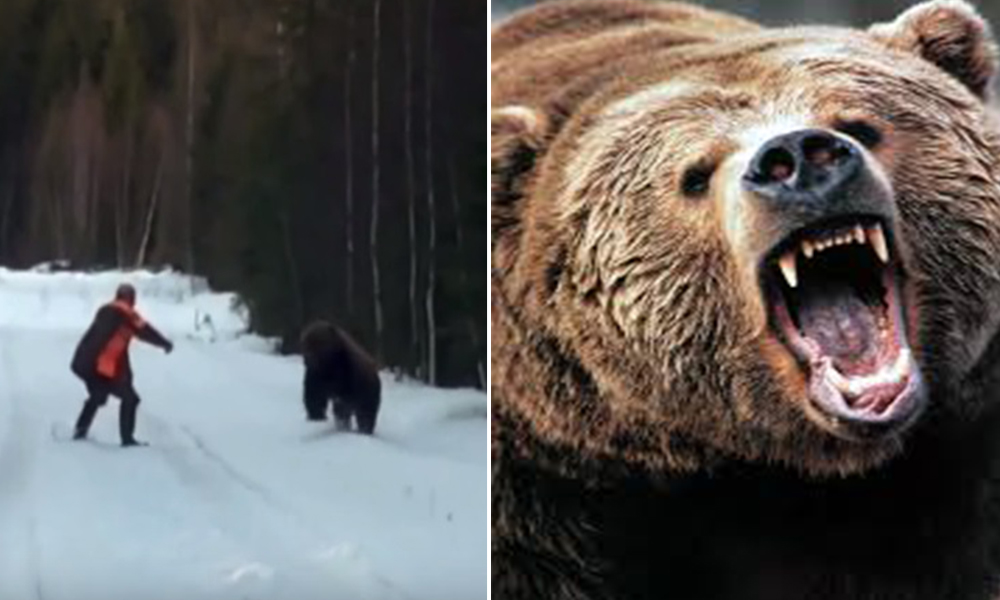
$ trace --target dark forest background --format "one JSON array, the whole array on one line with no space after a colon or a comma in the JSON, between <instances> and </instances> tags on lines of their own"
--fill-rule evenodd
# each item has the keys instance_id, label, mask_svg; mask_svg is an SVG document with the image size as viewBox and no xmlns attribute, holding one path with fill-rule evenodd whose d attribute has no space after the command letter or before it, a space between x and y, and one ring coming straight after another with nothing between
<instances>
[{"instance_id":1,"label":"dark forest background","mask_svg":"<svg viewBox=\"0 0 1000 600\"><path fill-rule=\"evenodd\" d=\"M0 264L18 268L62 258L79 267L156 268L168 265L207 277L214 289L238 291L250 310L253 331L283 339L283 350L292 351L302 324L317 317L333 318L389 366L438 385L484 385L486 348L486 93L486 2L464 0L3 0L0 4Z\"/></svg>"}]
</instances>

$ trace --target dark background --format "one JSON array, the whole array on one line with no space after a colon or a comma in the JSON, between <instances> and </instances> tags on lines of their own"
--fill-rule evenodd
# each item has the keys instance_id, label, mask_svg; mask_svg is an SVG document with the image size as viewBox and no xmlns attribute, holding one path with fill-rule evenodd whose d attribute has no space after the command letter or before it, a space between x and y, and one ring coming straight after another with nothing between
<instances>
[{"instance_id":1,"label":"dark background","mask_svg":"<svg viewBox=\"0 0 1000 600\"><path fill-rule=\"evenodd\" d=\"M173 267L207 276L215 289L238 291L250 307L254 331L282 338L284 350L293 350L302 324L316 317L333 318L388 364L427 381L448 385L483 385L486 351L486 40L487 6L480 0L3 0L0 4L0 264L18 268L53 259L69 259L78 267Z\"/></svg>"},{"instance_id":2,"label":"dark background","mask_svg":"<svg viewBox=\"0 0 1000 600\"><path fill-rule=\"evenodd\" d=\"M873 22L890 20L908 7L920 3L915 0L811 0L788 1L767 0L707 0L692 3L711 8L725 10L768 25L817 24L866 25ZM494 21L512 10L537 3L531 0L493 0L491 17ZM996 27L1000 25L1000 2L990 0L971 3Z\"/></svg>"}]
</instances>

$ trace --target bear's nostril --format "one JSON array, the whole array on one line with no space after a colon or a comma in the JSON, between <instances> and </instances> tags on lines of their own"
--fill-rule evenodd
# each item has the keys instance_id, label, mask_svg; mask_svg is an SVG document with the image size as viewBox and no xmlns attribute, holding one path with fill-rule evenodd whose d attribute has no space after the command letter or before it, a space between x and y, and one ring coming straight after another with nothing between
<instances>
[{"instance_id":1,"label":"bear's nostril","mask_svg":"<svg viewBox=\"0 0 1000 600\"><path fill-rule=\"evenodd\" d=\"M759 183L769 183L785 181L791 177L795 171L795 158L789 151L783 148L772 148L766 152L759 162L758 169Z\"/></svg>"},{"instance_id":2,"label":"bear's nostril","mask_svg":"<svg viewBox=\"0 0 1000 600\"><path fill-rule=\"evenodd\" d=\"M802 151L806 161L810 164L817 167L825 167L841 160L847 156L849 152L845 146L838 143L838 139L828 136L811 136L802 141Z\"/></svg>"}]
</instances>

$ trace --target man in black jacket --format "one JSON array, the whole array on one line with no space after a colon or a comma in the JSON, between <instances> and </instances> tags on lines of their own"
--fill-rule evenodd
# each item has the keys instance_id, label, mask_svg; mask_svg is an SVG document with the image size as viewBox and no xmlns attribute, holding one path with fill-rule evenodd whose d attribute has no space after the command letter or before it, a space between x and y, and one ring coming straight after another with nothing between
<instances>
[{"instance_id":1,"label":"man in black jacket","mask_svg":"<svg viewBox=\"0 0 1000 600\"><path fill-rule=\"evenodd\" d=\"M134 432L137 409L140 399L132 384L132 374L128 352L129 343L133 337L162 348L168 353L172 352L173 344L149 324L144 321L135 310L136 291L132 285L122 284L117 289L115 299L98 310L93 321L78 344L71 363L71 369L86 385L88 396L75 424L74 439L85 439L98 409L105 404L110 394L121 400L119 421L121 444L127 446L147 445L134 439Z\"/></svg>"}]
</instances>

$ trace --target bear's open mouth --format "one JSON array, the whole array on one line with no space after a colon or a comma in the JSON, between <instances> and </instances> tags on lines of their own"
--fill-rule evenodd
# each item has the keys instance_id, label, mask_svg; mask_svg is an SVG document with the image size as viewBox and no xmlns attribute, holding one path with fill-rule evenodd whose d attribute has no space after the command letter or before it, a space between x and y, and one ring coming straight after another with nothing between
<instances>
[{"instance_id":1,"label":"bear's open mouth","mask_svg":"<svg viewBox=\"0 0 1000 600\"><path fill-rule=\"evenodd\" d=\"M764 264L773 329L808 372L811 410L820 409L823 423L838 430L849 424L856 435L858 425L873 425L863 435L897 429L912 420L920 407L923 393L920 373L909 344L901 288L903 268L889 227L879 219L854 218L798 230L780 244Z\"/></svg>"}]
</instances>

